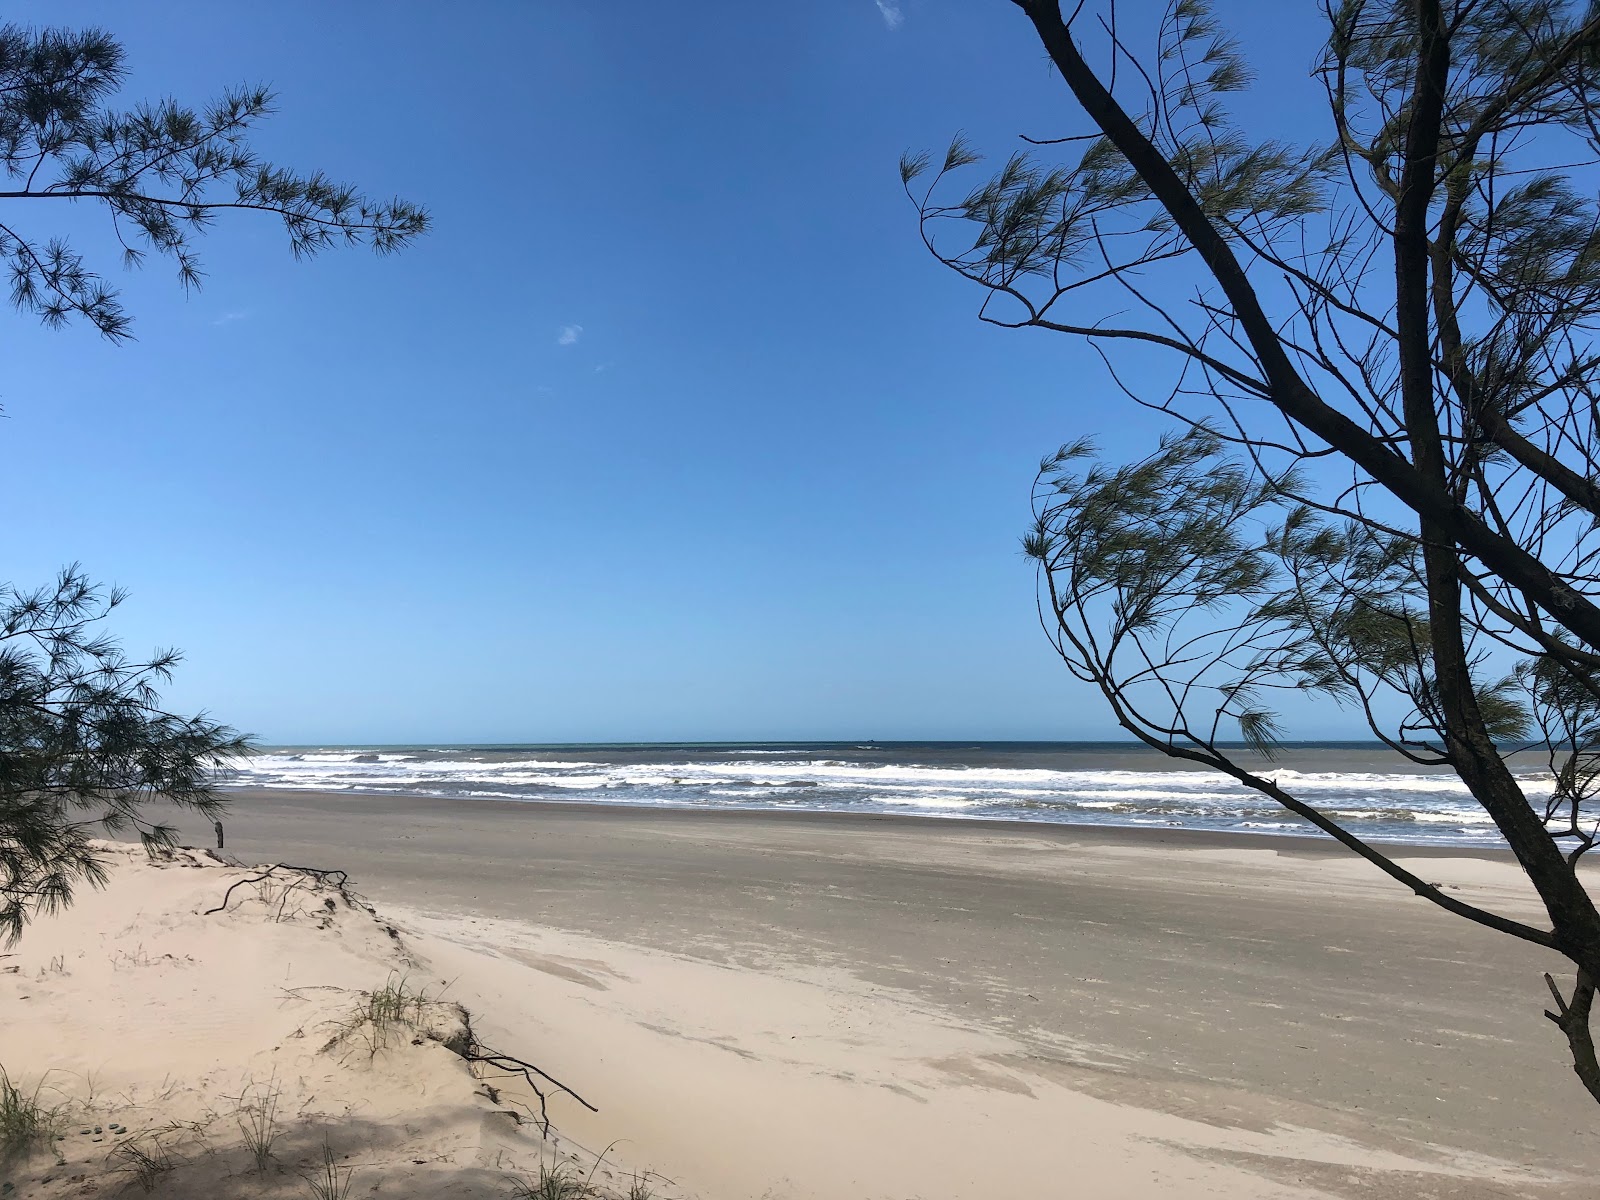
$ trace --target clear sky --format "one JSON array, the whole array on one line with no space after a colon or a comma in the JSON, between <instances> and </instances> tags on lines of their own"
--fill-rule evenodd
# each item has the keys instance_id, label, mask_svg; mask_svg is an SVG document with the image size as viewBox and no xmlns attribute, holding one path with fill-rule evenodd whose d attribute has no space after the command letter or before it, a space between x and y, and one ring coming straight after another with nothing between
<instances>
[{"instance_id":1,"label":"clear sky","mask_svg":"<svg viewBox=\"0 0 1600 1200\"><path fill-rule=\"evenodd\" d=\"M116 625L131 650L176 643L188 656L167 696L279 743L879 738L1094 738L1117 732L1096 697L1071 681L1035 625L1032 573L1016 548L1039 455L1086 433L1117 457L1147 451L1161 428L1116 393L1092 352L1065 337L980 326L974 290L927 258L894 169L903 148L941 145L959 128L992 154L1083 126L1019 13L1003 0L814 0L799 4L522 2L112 3L13 0L7 20L103 26L125 41L133 74L123 97L203 101L232 83L267 81L281 98L255 143L268 156L428 205L435 231L399 257L343 249L297 265L274 219L224 221L202 243L206 287L187 298L160 260L129 277L105 258L136 317L136 343L111 347L84 325L53 333L18 315L3 317L0 578L39 583L70 559L134 593ZM1252 115L1281 126L1314 117L1315 5L1222 4L1263 73ZM1327 713L1290 731L1303 736L1356 735L1352 719ZM36 234L60 227L60 214L8 213Z\"/></svg>"}]
</instances>

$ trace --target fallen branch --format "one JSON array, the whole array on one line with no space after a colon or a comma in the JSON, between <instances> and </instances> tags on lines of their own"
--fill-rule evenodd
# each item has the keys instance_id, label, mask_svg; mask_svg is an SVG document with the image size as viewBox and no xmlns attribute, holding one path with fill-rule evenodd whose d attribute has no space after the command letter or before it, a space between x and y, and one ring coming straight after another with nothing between
<instances>
[{"instance_id":1,"label":"fallen branch","mask_svg":"<svg viewBox=\"0 0 1600 1200\"><path fill-rule=\"evenodd\" d=\"M579 1095L569 1087L534 1065L513 1056L499 1053L481 1047L464 1056L468 1062L488 1065L514 1076L521 1076L538 1098L539 1104L537 1115L542 1136L549 1137L550 1125L547 1108L547 1096L533 1076L537 1076L553 1086L557 1093L565 1093L591 1112L598 1113L599 1109Z\"/></svg>"},{"instance_id":2,"label":"fallen branch","mask_svg":"<svg viewBox=\"0 0 1600 1200\"><path fill-rule=\"evenodd\" d=\"M338 869L321 869L278 863L270 866L257 875L236 881L227 889L221 903L216 907L207 910L201 915L210 915L227 910L233 892L239 887L279 879L278 872L290 872L299 876L286 890L276 918L281 921L288 894L308 881L314 881L314 887L333 887L349 907L359 907L348 889L348 873Z\"/></svg>"},{"instance_id":3,"label":"fallen branch","mask_svg":"<svg viewBox=\"0 0 1600 1200\"><path fill-rule=\"evenodd\" d=\"M598 1113L599 1109L568 1086L537 1066L514 1056L494 1051L478 1043L471 1030L470 1019L462 1008L463 1023L466 1029L464 1052L451 1046L468 1064L481 1064L504 1072L507 1077L521 1077L538 1099L538 1108L516 1101L537 1119L543 1137L549 1137L551 1126L548 1111L550 1095L566 1094L590 1112ZM348 905L374 911L364 904L359 904L348 890L348 874L342 870L313 868L277 863L260 870L257 874L236 881L228 887L219 905L205 911L202 916L226 911L236 888L273 881L287 882L274 920L281 920L289 895L299 887L333 887ZM486 1085L494 1102L498 1100L497 1090ZM383 926L386 932L399 939L392 926ZM292 879L286 881L280 872L292 874ZM550 1086L548 1090L540 1085L541 1080Z\"/></svg>"}]
</instances>

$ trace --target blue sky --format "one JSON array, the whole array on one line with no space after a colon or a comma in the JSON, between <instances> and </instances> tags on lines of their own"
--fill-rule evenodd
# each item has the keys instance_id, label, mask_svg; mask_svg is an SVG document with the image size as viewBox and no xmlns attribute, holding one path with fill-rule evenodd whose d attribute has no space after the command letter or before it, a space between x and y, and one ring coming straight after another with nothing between
<instances>
[{"instance_id":1,"label":"blue sky","mask_svg":"<svg viewBox=\"0 0 1600 1200\"><path fill-rule=\"evenodd\" d=\"M204 100L234 82L270 82L281 102L255 143L265 155L428 205L435 232L399 257L344 250L295 264L273 220L223 221L202 245L206 287L187 298L160 261L128 277L106 259L137 319L135 343L111 347L82 325L57 333L5 317L3 577L38 582L70 559L133 593L116 626L131 650L176 643L188 656L168 697L279 742L535 741L822 738L1067 738L1115 735L1109 715L1055 660L1034 620L1032 572L1016 550L1037 457L1063 441L1090 433L1115 457L1148 450L1161 428L1115 393L1093 353L1068 338L980 326L974 292L924 253L894 168L903 148L941 145L959 128L991 153L1081 126L1018 12L1001 0L812 0L804 5L595 3L112 4L59 0L6 6L14 22L105 25L126 42L133 74L124 97ZM1265 69L1252 115L1286 127L1313 115L1314 9L1232 2L1221 7ZM99 226L87 212L17 215L33 233L69 226L92 252ZM1356 734L1353 720L1322 716L1302 735Z\"/></svg>"}]
</instances>

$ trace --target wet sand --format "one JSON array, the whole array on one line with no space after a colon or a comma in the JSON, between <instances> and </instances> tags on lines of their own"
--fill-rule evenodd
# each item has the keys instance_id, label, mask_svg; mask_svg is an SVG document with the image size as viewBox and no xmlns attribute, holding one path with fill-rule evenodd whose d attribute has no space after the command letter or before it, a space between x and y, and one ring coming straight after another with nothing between
<instances>
[{"instance_id":1,"label":"wet sand","mask_svg":"<svg viewBox=\"0 0 1600 1200\"><path fill-rule=\"evenodd\" d=\"M950 1064L952 1080L978 1096L1032 1079L1115 1102L1237 1129L1306 1128L1385 1153L1449 1159L1456 1174L1427 1178L1218 1148L1210 1153L1306 1195L1587 1196L1600 1161L1600 1116L1570 1073L1559 1036L1542 1015L1542 970L1561 970L1557 957L1441 913L1329 843L1306 839L803 813L715 812L290 792L240 792L227 823L227 852L245 860L342 867L380 908L534 927L759 974L829 970L906 997L959 1025L992 1032L1019 1048L1001 1064ZM1418 872L1511 915L1536 918L1537 908L1505 854L1397 847ZM561 1070L582 1075L585 1048L562 1050ZM1470 1183L1473 1154L1500 1162ZM184 827L188 840L205 845L207 830ZM1505 1165L1530 1169L1513 1182Z\"/></svg>"}]
</instances>

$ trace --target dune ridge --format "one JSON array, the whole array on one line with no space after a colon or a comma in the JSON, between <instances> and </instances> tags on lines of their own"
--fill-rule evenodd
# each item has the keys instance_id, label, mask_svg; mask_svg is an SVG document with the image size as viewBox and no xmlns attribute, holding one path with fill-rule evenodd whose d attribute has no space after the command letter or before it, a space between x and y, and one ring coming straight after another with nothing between
<instances>
[{"instance_id":1,"label":"dune ridge","mask_svg":"<svg viewBox=\"0 0 1600 1200\"><path fill-rule=\"evenodd\" d=\"M917 987L906 963L896 984L854 959L749 923L773 904L839 905L787 877L823 863L842 889L858 863L896 912L918 894L897 877L914 860L952 903L917 916L919 936L959 912L954 880L999 853L1012 886L1046 886L1016 843L897 823L880 833L769 821L699 822L683 816L570 820L552 809L537 825L545 856L500 879L488 842L459 857L439 830L425 846L401 822L368 852L379 909L330 874L268 873L189 848L151 860L138 848L110 843L111 884L33 926L0 971L0 1063L25 1090L60 1108L62 1138L7 1170L8 1197L139 1196L154 1161L153 1194L183 1200L318 1197L317 1173L330 1171L352 1198L511 1200L543 1170L592 1181L601 1196L715 1200L974 1200L995 1195L1123 1200L1210 1196L1260 1200L1587 1195L1580 1148L1570 1170L1482 1150L1421 1114L1397 1128L1369 1113L1220 1080L1209 1083L1150 1071L1151 1041L1114 1025L1018 1026L991 1004L962 1008ZM1160 864L1126 838L1074 850L1076 866L1133 889L1167 887L1187 906L1209 891L1232 913L1260 911L1250 894L1230 891L1246 867L1285 887L1284 871L1360 902L1366 886L1341 859L1283 860L1260 850L1190 847ZM560 925L551 898L576 892L551 871L561 861L583 869L633 920L604 935ZM653 878L683 854L701 907L690 925L661 905L669 893L621 870L636 834ZM1430 867L1513 903L1512 879L1501 863L1435 858ZM536 1064L583 1099L543 1076L549 1111L516 1074L462 1058L486 1042ZM480 838L494 813L522 825L522 810L459 810L461 838ZM295 847L294 861L334 858L344 834ZM1243 979L1212 995L1228 1005L1266 1001ZM972 976L973 962L951 960L950 978L986 990L1011 984ZM1209 1019L1196 1012L1187 1026L1160 1024L1172 1040L1203 1034ZM740 881L746 841L770 893ZM717 865L740 899L717 898L705 873ZM259 1160L250 1147L264 1121L278 1134ZM419 885L424 860L456 882ZM1080 938L1098 930L1074 896ZM241 842L254 854L267 839L248 829ZM1150 954L1120 942L1127 967Z\"/></svg>"},{"instance_id":2,"label":"dune ridge","mask_svg":"<svg viewBox=\"0 0 1600 1200\"><path fill-rule=\"evenodd\" d=\"M19 1197L144 1194L143 1182L174 1200L313 1196L312 1180L332 1178L352 1196L508 1197L518 1181L564 1166L575 1179L588 1177L596 1157L540 1126L538 1097L518 1079L462 1057L477 1046L468 1014L417 947L339 881L283 870L270 875L190 848L155 858L123 843L105 843L112 879L105 891L85 891L67 912L35 922L4 962L0 991L7 1016L0 1037L0 1063L20 1089L54 1114L58 1136L0 1174ZM630 1181L610 1159L594 1173L594 1183L625 1194Z\"/></svg>"}]
</instances>

